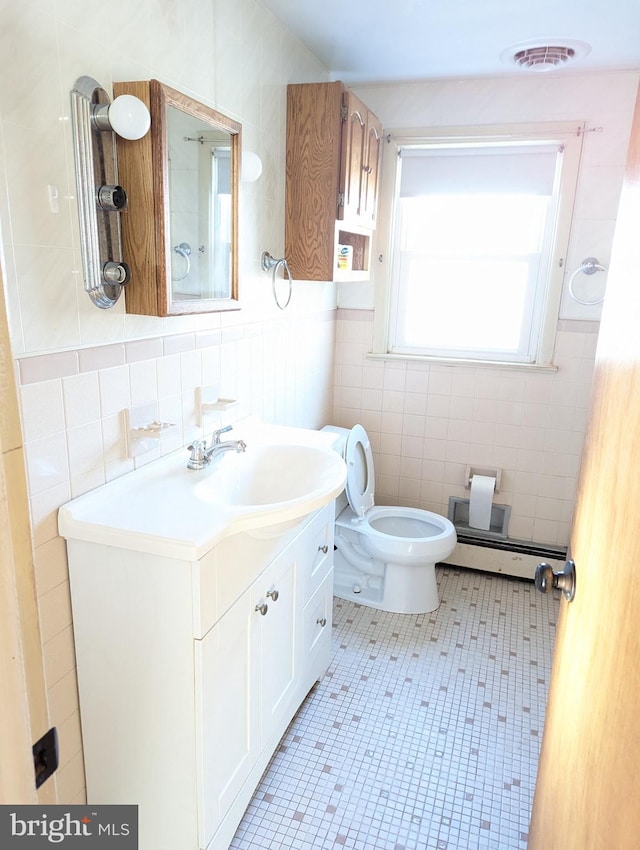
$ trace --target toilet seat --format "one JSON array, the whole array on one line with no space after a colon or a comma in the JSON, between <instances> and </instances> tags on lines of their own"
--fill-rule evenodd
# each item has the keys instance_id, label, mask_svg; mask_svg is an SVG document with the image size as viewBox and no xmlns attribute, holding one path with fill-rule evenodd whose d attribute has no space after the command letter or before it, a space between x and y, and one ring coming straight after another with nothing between
<instances>
[{"instance_id":1,"label":"toilet seat","mask_svg":"<svg viewBox=\"0 0 640 850\"><path fill-rule=\"evenodd\" d=\"M342 450L347 467L345 490L349 506L338 516L336 524L343 527L356 525L363 534L362 545L371 554L400 559L413 558L425 545L440 557L446 557L451 538L455 533L449 520L439 515L421 509L398 506L376 506L374 501L375 489L375 475L373 455L368 434L362 425L356 424L346 433Z\"/></svg>"},{"instance_id":2,"label":"toilet seat","mask_svg":"<svg viewBox=\"0 0 640 850\"><path fill-rule=\"evenodd\" d=\"M369 438L363 426L356 424L350 431L347 437L344 452L344 457L347 467L347 478L345 489L349 504L356 515L363 518L368 510L374 506L375 474L373 459Z\"/></svg>"}]
</instances>

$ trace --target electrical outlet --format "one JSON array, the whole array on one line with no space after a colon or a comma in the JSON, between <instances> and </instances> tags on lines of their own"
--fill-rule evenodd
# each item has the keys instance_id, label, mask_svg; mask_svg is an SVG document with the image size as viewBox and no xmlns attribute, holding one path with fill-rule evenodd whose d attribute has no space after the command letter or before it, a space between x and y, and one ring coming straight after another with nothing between
<instances>
[{"instance_id":1,"label":"electrical outlet","mask_svg":"<svg viewBox=\"0 0 640 850\"><path fill-rule=\"evenodd\" d=\"M45 735L34 744L32 749L34 762L35 778L36 789L40 787L53 773L57 769L59 761L57 731L56 727L52 727Z\"/></svg>"}]
</instances>

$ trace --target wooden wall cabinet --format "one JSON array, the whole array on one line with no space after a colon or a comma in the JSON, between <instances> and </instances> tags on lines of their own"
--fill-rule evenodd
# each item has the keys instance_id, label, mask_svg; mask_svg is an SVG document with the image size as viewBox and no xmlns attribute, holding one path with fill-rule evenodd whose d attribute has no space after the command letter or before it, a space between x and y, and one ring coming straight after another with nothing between
<instances>
[{"instance_id":1,"label":"wooden wall cabinet","mask_svg":"<svg viewBox=\"0 0 640 850\"><path fill-rule=\"evenodd\" d=\"M127 313L157 316L167 316L240 309L238 289L238 204L241 137L241 125L231 118L156 80L114 82L114 95L133 94L147 104L151 114L151 132L139 140L118 139L118 171L129 197L128 207L121 218L124 255L131 267L131 281L124 292Z\"/></svg>"},{"instance_id":2,"label":"wooden wall cabinet","mask_svg":"<svg viewBox=\"0 0 640 850\"><path fill-rule=\"evenodd\" d=\"M287 149L286 174L285 252L293 278L305 280L367 280L370 275L370 257L376 218L382 133L381 124L373 113L340 82L289 85L287 93ZM338 268L338 245L352 247L351 269Z\"/></svg>"}]
</instances>

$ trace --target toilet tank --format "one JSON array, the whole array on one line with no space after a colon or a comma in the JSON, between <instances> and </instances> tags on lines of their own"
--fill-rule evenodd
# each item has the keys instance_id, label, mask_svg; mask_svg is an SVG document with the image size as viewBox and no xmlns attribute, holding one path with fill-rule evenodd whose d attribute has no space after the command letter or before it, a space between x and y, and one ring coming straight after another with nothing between
<instances>
[{"instance_id":1,"label":"toilet tank","mask_svg":"<svg viewBox=\"0 0 640 850\"><path fill-rule=\"evenodd\" d=\"M321 430L324 432L330 432L336 435L336 437L333 448L344 458L348 436L352 430L344 427L330 425L326 425Z\"/></svg>"},{"instance_id":2,"label":"toilet tank","mask_svg":"<svg viewBox=\"0 0 640 850\"><path fill-rule=\"evenodd\" d=\"M330 432L336 435L336 438L333 447L344 459L346 448L346 442L351 429L338 426L328 425L320 429L325 432ZM348 506L348 500L344 489L336 499L336 516L339 516L344 509Z\"/></svg>"}]
</instances>

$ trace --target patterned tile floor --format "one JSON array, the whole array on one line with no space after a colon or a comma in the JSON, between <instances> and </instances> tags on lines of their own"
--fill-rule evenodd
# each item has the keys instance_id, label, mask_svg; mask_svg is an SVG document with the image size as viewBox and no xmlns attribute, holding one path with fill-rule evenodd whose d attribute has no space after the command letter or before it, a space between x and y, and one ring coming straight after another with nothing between
<instances>
[{"instance_id":1,"label":"patterned tile floor","mask_svg":"<svg viewBox=\"0 0 640 850\"><path fill-rule=\"evenodd\" d=\"M441 604L437 611L426 615L393 615L338 599L334 600L333 658L327 676L313 689L283 738L266 771L231 844L232 850L266 849L321 850L525 850L557 619L558 599L536 593L532 583L450 567L437 568Z\"/></svg>"}]
</instances>

